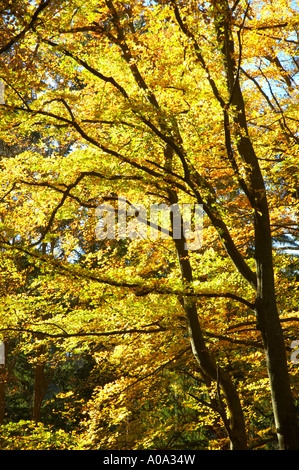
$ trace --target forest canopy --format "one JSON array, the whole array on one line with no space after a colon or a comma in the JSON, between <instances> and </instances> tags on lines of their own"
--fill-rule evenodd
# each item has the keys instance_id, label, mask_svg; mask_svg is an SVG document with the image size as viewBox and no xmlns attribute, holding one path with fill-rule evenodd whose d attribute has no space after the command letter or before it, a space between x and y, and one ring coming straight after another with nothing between
<instances>
[{"instance_id":1,"label":"forest canopy","mask_svg":"<svg viewBox=\"0 0 299 470\"><path fill-rule=\"evenodd\" d=\"M299 449L298 357L299 263L298 253L299 149L299 9L296 1L280 0L163 0L159 1L89 0L0 0L0 121L0 297L0 339L5 350L0 370L0 449L103 449L282 450ZM160 236L150 237L149 209L165 207L170 232L164 237L162 219L154 219ZM189 228L193 234L200 228L200 245L188 244L183 208L190 207ZM201 227L196 226L195 207L199 210ZM107 226L115 220L112 233Z\"/></svg>"}]
</instances>

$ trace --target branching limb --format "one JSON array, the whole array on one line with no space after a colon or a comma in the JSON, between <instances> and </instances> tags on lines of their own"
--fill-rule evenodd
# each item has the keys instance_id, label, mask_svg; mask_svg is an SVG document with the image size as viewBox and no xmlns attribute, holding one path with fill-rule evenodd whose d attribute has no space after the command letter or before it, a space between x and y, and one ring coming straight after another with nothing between
<instances>
[{"instance_id":1,"label":"branching limb","mask_svg":"<svg viewBox=\"0 0 299 470\"><path fill-rule=\"evenodd\" d=\"M87 332L81 331L74 333L67 333L65 330L61 333L51 333L44 331L19 327L14 327L0 328L0 331L6 332L11 331L27 333L34 335L42 335L50 338L57 339L64 338L62 339L77 337L104 337L120 335L133 334L149 334L162 332L166 331L166 328L159 326L160 327L148 329L136 328L127 329L102 332ZM50 323L45 323L44 327L45 326Z\"/></svg>"},{"instance_id":2,"label":"branching limb","mask_svg":"<svg viewBox=\"0 0 299 470\"><path fill-rule=\"evenodd\" d=\"M47 264L47 263L58 269L60 273L76 279L86 279L115 287L127 288L131 289L137 293L141 292L146 294L153 293L153 294L182 296L196 298L228 298L241 303L252 310L255 310L255 304L250 302L238 295L231 293L198 292L188 289L179 290L166 287L161 287L156 284L150 284L144 285L144 282L131 282L114 278L104 277L99 277L96 273L92 274L87 271L76 269L73 265L72 268L58 260L45 257L38 252L34 252L17 245L12 245L2 238L0 245L13 249L25 254Z\"/></svg>"},{"instance_id":3,"label":"branching limb","mask_svg":"<svg viewBox=\"0 0 299 470\"><path fill-rule=\"evenodd\" d=\"M40 4L39 5L35 11L31 19L31 20L24 28L20 33L15 36L6 44L0 48L0 54L1 54L8 51L12 46L22 39L29 30L34 28L35 25L39 15L50 3L50 0L41 0Z\"/></svg>"}]
</instances>

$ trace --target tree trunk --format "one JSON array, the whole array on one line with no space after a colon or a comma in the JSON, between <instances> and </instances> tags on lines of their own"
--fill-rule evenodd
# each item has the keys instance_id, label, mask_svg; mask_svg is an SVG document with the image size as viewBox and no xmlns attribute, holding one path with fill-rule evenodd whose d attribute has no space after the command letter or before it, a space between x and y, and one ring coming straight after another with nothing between
<instances>
[{"instance_id":1,"label":"tree trunk","mask_svg":"<svg viewBox=\"0 0 299 470\"><path fill-rule=\"evenodd\" d=\"M286 351L276 303L275 286L272 252L272 240L269 210L265 185L257 157L248 132L244 102L239 80L239 71L236 63L234 45L231 28L232 20L231 13L227 0L213 0L214 23L225 71L229 101L223 109L226 140L226 145L228 156L239 182L240 187L245 193L250 203L254 213L255 239L255 255L257 283L256 288L256 305L257 327L261 332L269 376L273 410L279 445L282 450L299 449L299 430L291 390L287 364ZM231 131L235 139L235 143L242 164L237 163L231 143ZM245 178L241 176L240 168L242 168ZM228 110L231 105L231 112L229 117ZM239 62L240 58L241 50L239 50Z\"/></svg>"},{"instance_id":2,"label":"tree trunk","mask_svg":"<svg viewBox=\"0 0 299 470\"><path fill-rule=\"evenodd\" d=\"M273 411L279 446L280 450L286 450L299 449L299 432L297 419L291 391L284 340L276 303L274 279L272 264L272 256L271 247L267 233L267 227L263 226L264 221L256 220L256 255L257 277L258 282L257 287L257 299L256 304L257 326L261 333L263 341L271 391ZM262 219L261 215L257 214L256 219ZM268 223L268 232L270 229L270 224Z\"/></svg>"},{"instance_id":3,"label":"tree trunk","mask_svg":"<svg viewBox=\"0 0 299 470\"><path fill-rule=\"evenodd\" d=\"M40 421L41 408L45 392L45 362L37 362L35 367L34 386L33 404L32 415L32 420L36 422L36 423ZM43 354L45 349L42 345L37 352L37 361L39 361L39 357Z\"/></svg>"},{"instance_id":4,"label":"tree trunk","mask_svg":"<svg viewBox=\"0 0 299 470\"><path fill-rule=\"evenodd\" d=\"M218 366L206 346L199 321L195 297L183 297L181 302L186 314L191 345L194 356L203 374L217 384L217 388L223 392L225 400L229 413L229 419L228 419L219 392L218 399L217 410L222 418L226 431L230 440L230 446L231 450L245 450L247 447L247 440L245 422L243 412L237 391L228 373ZM193 279L192 268L189 259L188 251L185 248L185 241L182 225L181 228L181 239L174 239L180 267L182 279L184 283L188 284L192 283ZM171 204L177 203L177 195L171 190L169 197Z\"/></svg>"},{"instance_id":5,"label":"tree trunk","mask_svg":"<svg viewBox=\"0 0 299 470\"><path fill-rule=\"evenodd\" d=\"M261 300L257 309L258 315L258 320L261 331L264 346L271 391L273 411L279 446L280 450L299 450L299 439L298 424L291 390L286 358L286 352L281 330L281 326L277 315L275 314L276 306L268 301Z\"/></svg>"},{"instance_id":6,"label":"tree trunk","mask_svg":"<svg viewBox=\"0 0 299 470\"><path fill-rule=\"evenodd\" d=\"M213 381L216 382L218 387L222 390L229 413L230 418L226 418L226 412L222 405L220 396L218 396L219 407L218 411L224 423L230 442L230 446L231 450L245 450L247 447L247 440L244 416L239 397L235 387L228 373L218 366L209 352L205 344L197 314L196 301L189 298L184 300L184 308L187 316L189 333L193 354L199 365L202 372Z\"/></svg>"}]
</instances>

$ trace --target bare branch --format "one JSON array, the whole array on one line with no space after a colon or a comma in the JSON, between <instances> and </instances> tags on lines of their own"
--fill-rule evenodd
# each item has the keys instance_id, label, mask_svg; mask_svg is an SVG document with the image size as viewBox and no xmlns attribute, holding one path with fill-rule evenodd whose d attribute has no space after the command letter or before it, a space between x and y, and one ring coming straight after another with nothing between
<instances>
[{"instance_id":1,"label":"bare branch","mask_svg":"<svg viewBox=\"0 0 299 470\"><path fill-rule=\"evenodd\" d=\"M250 5L250 2L248 2L243 18L242 23L237 33L239 48L238 62L237 69L235 75L234 81L231 92L229 100L228 106L231 104L236 85L238 83L241 65L242 55L242 45L241 34L244 27L245 22Z\"/></svg>"},{"instance_id":2,"label":"bare branch","mask_svg":"<svg viewBox=\"0 0 299 470\"><path fill-rule=\"evenodd\" d=\"M67 333L64 329L62 333L49 333L49 332L19 327L14 327L0 328L0 331L13 331L27 333L34 335L42 335L51 338L60 338L85 337L104 337L120 335L133 334L149 334L162 332L167 330L160 325L158 328L152 329L133 328L131 329L120 330L101 332L84 332L80 331L75 333ZM44 327L45 326L50 323L45 323Z\"/></svg>"}]
</instances>

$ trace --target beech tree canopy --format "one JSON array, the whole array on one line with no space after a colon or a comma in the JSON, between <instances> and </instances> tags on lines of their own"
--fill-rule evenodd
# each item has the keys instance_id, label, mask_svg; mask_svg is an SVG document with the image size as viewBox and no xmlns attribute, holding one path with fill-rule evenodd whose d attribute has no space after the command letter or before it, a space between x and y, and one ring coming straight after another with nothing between
<instances>
[{"instance_id":1,"label":"beech tree canopy","mask_svg":"<svg viewBox=\"0 0 299 470\"><path fill-rule=\"evenodd\" d=\"M0 370L1 449L14 449L14 436L19 432L18 448L61 449L264 449L299 450L297 361L299 264L298 255L299 146L299 11L297 2L285 0L167 0L163 1L83 0L0 1L1 44L0 55L1 105L0 248L1 337L5 350L5 363ZM201 245L189 246L182 213L184 205L202 210ZM169 213L169 236L163 236L162 220L156 221L160 237L150 237L150 207L177 208ZM115 220L115 231L109 234L108 221ZM194 219L189 227L195 232Z\"/></svg>"}]
</instances>

